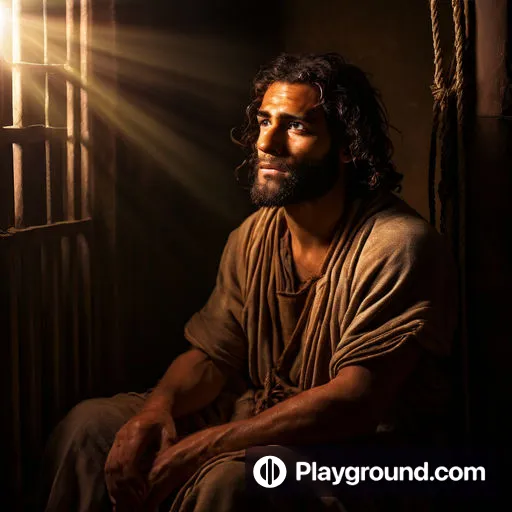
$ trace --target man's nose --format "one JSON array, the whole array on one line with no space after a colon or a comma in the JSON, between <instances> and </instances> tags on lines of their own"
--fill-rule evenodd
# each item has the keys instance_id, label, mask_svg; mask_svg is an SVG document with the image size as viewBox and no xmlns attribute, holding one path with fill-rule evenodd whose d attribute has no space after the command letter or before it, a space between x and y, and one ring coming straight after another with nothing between
<instances>
[{"instance_id":1,"label":"man's nose","mask_svg":"<svg viewBox=\"0 0 512 512\"><path fill-rule=\"evenodd\" d=\"M277 126L260 131L257 142L257 149L262 152L267 154L278 155L283 155L286 150L286 143L283 131Z\"/></svg>"}]
</instances>

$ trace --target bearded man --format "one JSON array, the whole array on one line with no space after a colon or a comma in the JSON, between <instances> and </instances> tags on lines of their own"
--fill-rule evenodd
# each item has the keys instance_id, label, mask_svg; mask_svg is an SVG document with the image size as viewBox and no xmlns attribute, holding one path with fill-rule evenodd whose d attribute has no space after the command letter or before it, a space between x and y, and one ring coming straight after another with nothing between
<instances>
[{"instance_id":1,"label":"bearded man","mask_svg":"<svg viewBox=\"0 0 512 512\"><path fill-rule=\"evenodd\" d=\"M251 446L338 442L392 432L396 437L418 440L432 439L439 425L444 395L439 378L441 364L449 351L456 320L454 270L443 238L393 192L398 190L402 176L394 168L386 114L377 93L363 72L336 54L282 55L262 69L254 80L254 96L246 112L246 122L236 141L250 152L242 167L248 167L251 200L260 208L230 234L221 259L216 285L206 305L187 322L184 335L192 347L173 362L157 386L147 395L123 394L107 399L90 400L77 405L56 429L50 447L47 511L153 510L192 511L284 510L282 503L246 499L244 452ZM342 510L340 501L312 497L311 510L331 509ZM347 510L371 509L356 503Z\"/></svg>"}]
</instances>

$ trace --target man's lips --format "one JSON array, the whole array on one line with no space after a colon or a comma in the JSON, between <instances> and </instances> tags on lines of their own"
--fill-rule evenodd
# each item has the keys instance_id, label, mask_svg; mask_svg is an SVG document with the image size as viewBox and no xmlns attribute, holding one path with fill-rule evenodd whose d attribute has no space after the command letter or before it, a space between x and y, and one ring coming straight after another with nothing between
<instances>
[{"instance_id":1,"label":"man's lips","mask_svg":"<svg viewBox=\"0 0 512 512\"><path fill-rule=\"evenodd\" d=\"M286 171L282 171L277 169L267 168L260 168L260 173L262 177L266 178L270 178L274 177L275 178L286 175L287 173Z\"/></svg>"},{"instance_id":2,"label":"man's lips","mask_svg":"<svg viewBox=\"0 0 512 512\"><path fill-rule=\"evenodd\" d=\"M271 175L284 174L288 172L287 170L277 165L273 164L260 164L260 170L263 175Z\"/></svg>"}]
</instances>

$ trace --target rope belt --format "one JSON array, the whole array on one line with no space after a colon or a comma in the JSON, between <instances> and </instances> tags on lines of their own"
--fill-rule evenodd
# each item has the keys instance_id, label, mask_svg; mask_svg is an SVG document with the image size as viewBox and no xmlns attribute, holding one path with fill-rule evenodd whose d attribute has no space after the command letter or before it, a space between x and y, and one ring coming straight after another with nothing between
<instances>
[{"instance_id":1,"label":"rope belt","mask_svg":"<svg viewBox=\"0 0 512 512\"><path fill-rule=\"evenodd\" d=\"M300 389L285 382L282 378L277 375L276 371L273 367L267 374L265 380L263 390L258 390L255 395L254 416L265 410L270 408L280 402L299 393Z\"/></svg>"}]
</instances>

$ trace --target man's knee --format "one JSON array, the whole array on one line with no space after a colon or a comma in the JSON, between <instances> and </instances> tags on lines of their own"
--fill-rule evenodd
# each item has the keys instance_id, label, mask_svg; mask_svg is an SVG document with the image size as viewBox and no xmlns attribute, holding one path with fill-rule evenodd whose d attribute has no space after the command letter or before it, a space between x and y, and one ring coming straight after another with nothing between
<instances>
[{"instance_id":1,"label":"man's knee","mask_svg":"<svg viewBox=\"0 0 512 512\"><path fill-rule=\"evenodd\" d=\"M244 461L225 461L217 464L206 473L195 486L194 490L185 499L182 510L189 512L231 512L235 510L245 510L249 512L265 510L264 503L256 496L248 496L246 485L246 467Z\"/></svg>"},{"instance_id":2,"label":"man's knee","mask_svg":"<svg viewBox=\"0 0 512 512\"><path fill-rule=\"evenodd\" d=\"M65 417L57 427L53 435L55 442L60 445L64 444L69 446L72 445L74 449L80 449L87 445L92 444L102 451L108 451L114 439L117 432L121 427L129 418L115 403L113 399L105 398L97 398L83 401L76 405Z\"/></svg>"},{"instance_id":3,"label":"man's knee","mask_svg":"<svg viewBox=\"0 0 512 512\"><path fill-rule=\"evenodd\" d=\"M231 490L241 492L245 491L245 462L241 461L225 461L217 464L206 473L202 480L203 486L205 483L207 488L214 490Z\"/></svg>"},{"instance_id":4,"label":"man's knee","mask_svg":"<svg viewBox=\"0 0 512 512\"><path fill-rule=\"evenodd\" d=\"M54 429L47 443L42 464L43 468L40 484L40 497L41 509L62 510L93 510L93 503L109 502L106 493L103 475L104 464L116 435L123 424L139 411L145 401L142 395L130 394L121 394L111 398L101 398L85 400L73 407ZM95 506L94 510L100 510Z\"/></svg>"}]
</instances>

